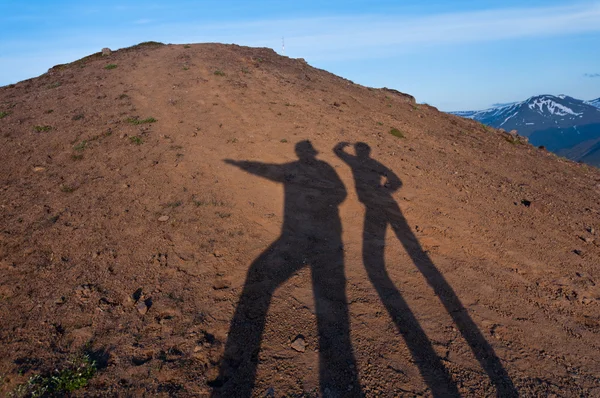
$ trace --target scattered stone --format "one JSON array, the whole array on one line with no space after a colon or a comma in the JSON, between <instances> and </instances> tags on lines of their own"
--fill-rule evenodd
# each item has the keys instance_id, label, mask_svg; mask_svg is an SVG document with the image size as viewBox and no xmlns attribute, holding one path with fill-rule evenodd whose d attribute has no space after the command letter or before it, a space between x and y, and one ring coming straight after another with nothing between
<instances>
[{"instance_id":1,"label":"scattered stone","mask_svg":"<svg viewBox=\"0 0 600 398\"><path fill-rule=\"evenodd\" d=\"M162 215L164 216L160 216L158 219L159 222L164 222L168 221L170 217L166 215Z\"/></svg>"},{"instance_id":2,"label":"scattered stone","mask_svg":"<svg viewBox=\"0 0 600 398\"><path fill-rule=\"evenodd\" d=\"M61 305L65 303L66 299L64 296L62 296L56 300L55 301L54 303L57 305Z\"/></svg>"},{"instance_id":3,"label":"scattered stone","mask_svg":"<svg viewBox=\"0 0 600 398\"><path fill-rule=\"evenodd\" d=\"M580 236L578 237L586 243L593 243L594 239L593 239L589 237Z\"/></svg>"},{"instance_id":4,"label":"scattered stone","mask_svg":"<svg viewBox=\"0 0 600 398\"><path fill-rule=\"evenodd\" d=\"M580 256L584 253L580 250L577 249L573 250L573 254L574 252L575 254Z\"/></svg>"},{"instance_id":5,"label":"scattered stone","mask_svg":"<svg viewBox=\"0 0 600 398\"><path fill-rule=\"evenodd\" d=\"M141 315L146 315L146 314L152 305L152 299L150 298L145 299L147 300L142 300L138 301L135 307Z\"/></svg>"},{"instance_id":6,"label":"scattered stone","mask_svg":"<svg viewBox=\"0 0 600 398\"><path fill-rule=\"evenodd\" d=\"M224 279L217 279L213 284L213 288L216 290L220 290L229 288L231 284L230 283L230 282Z\"/></svg>"},{"instance_id":7,"label":"scattered stone","mask_svg":"<svg viewBox=\"0 0 600 398\"><path fill-rule=\"evenodd\" d=\"M307 345L302 335L298 335L291 344L291 348L297 351L302 353L306 351L306 347Z\"/></svg>"},{"instance_id":8,"label":"scattered stone","mask_svg":"<svg viewBox=\"0 0 600 398\"><path fill-rule=\"evenodd\" d=\"M532 203L531 201L524 199L521 200L521 204L522 204L526 207L530 207Z\"/></svg>"},{"instance_id":9,"label":"scattered stone","mask_svg":"<svg viewBox=\"0 0 600 398\"><path fill-rule=\"evenodd\" d=\"M46 168L45 167L37 166L38 167L34 167L33 170L35 172L42 172L46 170Z\"/></svg>"},{"instance_id":10,"label":"scattered stone","mask_svg":"<svg viewBox=\"0 0 600 398\"><path fill-rule=\"evenodd\" d=\"M102 56L107 56L111 55L112 52L110 48L102 48Z\"/></svg>"},{"instance_id":11,"label":"scattered stone","mask_svg":"<svg viewBox=\"0 0 600 398\"><path fill-rule=\"evenodd\" d=\"M595 230L594 228L590 226L591 227L589 227L586 229L588 233L589 232L591 234L595 234Z\"/></svg>"},{"instance_id":12,"label":"scattered stone","mask_svg":"<svg viewBox=\"0 0 600 398\"><path fill-rule=\"evenodd\" d=\"M275 391L273 387L269 387L265 394L265 398L274 398L275 396Z\"/></svg>"},{"instance_id":13,"label":"scattered stone","mask_svg":"<svg viewBox=\"0 0 600 398\"><path fill-rule=\"evenodd\" d=\"M137 310L141 315L145 315L149 309L144 300L141 300L137 302L136 306L135 306Z\"/></svg>"},{"instance_id":14,"label":"scattered stone","mask_svg":"<svg viewBox=\"0 0 600 398\"><path fill-rule=\"evenodd\" d=\"M218 258L223 257L223 253L217 250L216 249L213 253L214 257Z\"/></svg>"}]
</instances>

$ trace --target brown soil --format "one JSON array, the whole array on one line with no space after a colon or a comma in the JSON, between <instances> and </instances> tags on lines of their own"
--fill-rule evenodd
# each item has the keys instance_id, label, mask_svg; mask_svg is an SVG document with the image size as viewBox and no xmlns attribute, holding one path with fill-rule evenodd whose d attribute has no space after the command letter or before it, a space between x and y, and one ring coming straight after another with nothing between
<instances>
[{"instance_id":1,"label":"brown soil","mask_svg":"<svg viewBox=\"0 0 600 398\"><path fill-rule=\"evenodd\" d=\"M0 167L0 392L8 393L31 376L62 368L72 356L85 350L98 362L99 372L77 395L96 396L366 396L371 397L460 395L465 396L600 396L600 171L570 162L476 123L443 113L392 90L367 88L267 50L215 44L140 46L55 67L43 76L0 89Z\"/></svg>"}]
</instances>

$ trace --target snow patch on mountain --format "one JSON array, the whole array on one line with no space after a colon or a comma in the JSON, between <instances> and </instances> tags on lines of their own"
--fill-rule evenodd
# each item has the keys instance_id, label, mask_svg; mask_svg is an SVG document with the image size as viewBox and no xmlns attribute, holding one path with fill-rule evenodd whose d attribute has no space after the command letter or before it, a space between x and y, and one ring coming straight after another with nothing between
<instances>
[{"instance_id":1,"label":"snow patch on mountain","mask_svg":"<svg viewBox=\"0 0 600 398\"><path fill-rule=\"evenodd\" d=\"M527 101L534 100L528 104L529 109L536 110L541 114L544 114L544 106L549 111L551 115L563 116L570 115L579 116L584 113L578 113L574 111L570 108L554 101L551 97L532 97ZM563 99L567 97L563 95L558 97Z\"/></svg>"}]
</instances>

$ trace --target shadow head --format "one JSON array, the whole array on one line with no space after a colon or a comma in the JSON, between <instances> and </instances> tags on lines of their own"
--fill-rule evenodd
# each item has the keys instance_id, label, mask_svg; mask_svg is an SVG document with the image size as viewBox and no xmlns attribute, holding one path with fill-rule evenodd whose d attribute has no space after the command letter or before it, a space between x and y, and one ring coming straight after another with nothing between
<instances>
[{"instance_id":1,"label":"shadow head","mask_svg":"<svg viewBox=\"0 0 600 398\"><path fill-rule=\"evenodd\" d=\"M300 159L311 159L315 157L318 153L318 151L313 147L312 143L308 140L304 140L299 142L295 145L295 151L297 155Z\"/></svg>"},{"instance_id":2,"label":"shadow head","mask_svg":"<svg viewBox=\"0 0 600 398\"><path fill-rule=\"evenodd\" d=\"M361 158L366 158L370 157L371 149L371 147L367 144L363 142L359 142L354 145L355 151L357 156Z\"/></svg>"}]
</instances>

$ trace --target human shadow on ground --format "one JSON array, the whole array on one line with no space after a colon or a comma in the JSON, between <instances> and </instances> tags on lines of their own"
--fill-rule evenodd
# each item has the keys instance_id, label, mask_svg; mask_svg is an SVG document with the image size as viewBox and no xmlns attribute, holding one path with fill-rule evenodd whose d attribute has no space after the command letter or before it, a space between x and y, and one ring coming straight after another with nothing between
<instances>
[{"instance_id":1,"label":"human shadow on ground","mask_svg":"<svg viewBox=\"0 0 600 398\"><path fill-rule=\"evenodd\" d=\"M514 397L519 395L511 379L491 346L486 340L452 288L424 250L410 228L392 194L402 186L401 180L392 171L370 156L371 148L365 143L354 144L355 156L344 151L349 143L340 143L334 149L334 153L344 161L352 170L357 194L359 199L366 207L363 235L363 261L368 275L399 332L403 337L418 367L423 378L435 396L459 396L458 391L449 374L436 354L429 340L386 270L384 256L386 229L390 226L418 269L436 294L496 389L498 397Z\"/></svg>"},{"instance_id":2,"label":"human shadow on ground","mask_svg":"<svg viewBox=\"0 0 600 398\"><path fill-rule=\"evenodd\" d=\"M229 164L234 165L252 174L284 184L284 212L281 236L250 265L243 289L231 323L218 378L210 383L213 388L212 397L250 397L254 386L263 331L269 306L275 290L296 272L306 266L310 266L318 330L320 390L324 397L358 397L362 395L357 376L357 369L350 338L348 307L346 294L341 224L338 207L346 197L345 187L334 169L326 162L316 159L317 152L309 141L302 141L296 144L298 160L284 164L268 164L250 161L224 160Z\"/></svg>"}]
</instances>

